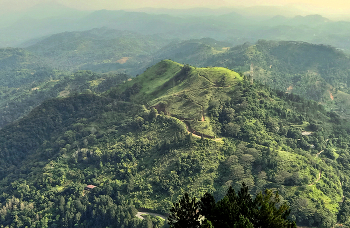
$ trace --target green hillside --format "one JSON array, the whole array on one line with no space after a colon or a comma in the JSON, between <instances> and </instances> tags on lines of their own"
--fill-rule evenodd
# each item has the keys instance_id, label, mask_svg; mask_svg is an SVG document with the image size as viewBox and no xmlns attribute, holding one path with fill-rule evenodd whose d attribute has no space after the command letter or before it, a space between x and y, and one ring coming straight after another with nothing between
<instances>
[{"instance_id":1,"label":"green hillside","mask_svg":"<svg viewBox=\"0 0 350 228\"><path fill-rule=\"evenodd\" d=\"M251 74L250 69L252 65L254 79L273 88L290 93L295 93L307 99L311 99L322 103L327 108L346 118L350 117L349 107L346 102L350 96L348 85L349 77L349 57L343 52L330 46L291 41L269 41L261 40L253 45L248 43L232 47L230 43L215 40L208 38L171 42L156 36L146 36L131 32L106 29L102 28L81 32L67 32L51 36L26 49L43 59L47 66L65 70L73 70L80 69L98 72L125 72L131 75L137 75L148 67L163 59L171 59L177 62L190 64L198 67L215 66L225 67L243 73L247 76Z\"/></svg>"},{"instance_id":2,"label":"green hillside","mask_svg":"<svg viewBox=\"0 0 350 228\"><path fill-rule=\"evenodd\" d=\"M41 75L36 74L37 69L39 71L47 67L44 60L23 49L15 48L5 48L0 50L0 82L1 86L8 87L17 87L23 84L28 82L41 80Z\"/></svg>"},{"instance_id":3,"label":"green hillside","mask_svg":"<svg viewBox=\"0 0 350 228\"><path fill-rule=\"evenodd\" d=\"M8 49L0 49L0 128L22 117L44 101L50 98L61 97L65 97L75 93L79 93L85 90L90 90L96 92L102 92L130 78L131 77L124 74L113 73L103 74L94 73L90 71L80 71L72 73L55 70L42 59L23 49L6 48Z\"/></svg>"},{"instance_id":4,"label":"green hillside","mask_svg":"<svg viewBox=\"0 0 350 228\"><path fill-rule=\"evenodd\" d=\"M132 102L148 104L147 106L155 107L158 111L177 118L181 120L185 120L188 126L189 130L194 131L199 135L203 134L208 136L215 137L216 135L210 123L210 116L208 115L209 103L214 97L218 96L217 91L223 94L237 83L243 79L240 75L225 68L195 68L188 65L182 65L169 60L165 60L150 68L143 74L119 88L111 94L115 97ZM130 88L134 89L131 93L138 92L134 95L129 93Z\"/></svg>"},{"instance_id":5,"label":"green hillside","mask_svg":"<svg viewBox=\"0 0 350 228\"><path fill-rule=\"evenodd\" d=\"M169 58L179 62L185 62L203 67L208 66L215 66L226 67L242 73L248 76L253 72L254 79L273 88L290 93L298 94L307 99L311 99L323 103L328 110L334 110L343 117L349 118L349 106L343 105L348 98L350 93L348 85L350 72L349 67L350 61L348 56L343 52L335 48L324 45L317 45L303 42L287 41L269 41L261 40L253 45L248 43L230 48L224 48L220 51L213 51L214 47L209 45L206 49L194 49L190 55L180 50L187 48L185 44L177 48L183 55L169 54Z\"/></svg>"},{"instance_id":6,"label":"green hillside","mask_svg":"<svg viewBox=\"0 0 350 228\"><path fill-rule=\"evenodd\" d=\"M103 94L88 92L64 98L48 100L18 121L0 129L0 223L5 227L122 227L150 227L161 227L165 221L155 217L142 220L135 217L138 209L155 211L161 214L168 213L171 205L185 193L198 197L209 191L218 199L224 196L229 186L239 189L242 182L246 183L253 195L266 188L279 191L281 202L288 202L291 206L291 218L301 226L320 227L331 227L337 223L348 224L349 173L348 160L350 156L347 150L350 140L347 133L350 125L333 112L326 112L322 106L312 101L305 100L296 95L274 90L258 83L252 83L233 71L223 68L197 68L165 60L148 69L145 73ZM87 185L97 186L90 190L86 190Z\"/></svg>"},{"instance_id":7,"label":"green hillside","mask_svg":"<svg viewBox=\"0 0 350 228\"><path fill-rule=\"evenodd\" d=\"M248 43L232 47L225 43L209 39L203 39L199 40L192 40L172 43L161 49L154 55L156 59L162 59L167 58L182 63L187 63L199 67L214 66L225 67L243 73L249 78L252 66L254 79L273 88L290 93L298 94L307 99L311 99L320 102L325 105L326 109L335 111L343 117L350 117L349 107L346 101L348 100L350 92L348 87L349 77L349 67L350 61L348 56L343 52L333 47L324 45L317 45L303 42L287 41L269 41L261 40L253 45Z\"/></svg>"}]
</instances>

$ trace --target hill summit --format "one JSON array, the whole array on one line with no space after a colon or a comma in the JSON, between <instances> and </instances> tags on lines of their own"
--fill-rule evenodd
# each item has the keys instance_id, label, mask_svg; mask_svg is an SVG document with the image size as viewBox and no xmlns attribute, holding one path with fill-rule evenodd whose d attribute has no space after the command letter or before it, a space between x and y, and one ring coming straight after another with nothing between
<instances>
[{"instance_id":1,"label":"hill summit","mask_svg":"<svg viewBox=\"0 0 350 228\"><path fill-rule=\"evenodd\" d=\"M116 90L115 96L122 96L119 98L129 101L146 104L155 108L160 112L186 121L190 130L213 138L216 134L213 131L210 125L210 118L208 114L209 103L216 97L217 93L224 93L239 82L243 80L242 76L237 73L221 67L211 68L196 68L188 65L184 65L168 60L164 60L148 69L141 75L137 77L133 80L125 84L122 89Z\"/></svg>"}]
</instances>

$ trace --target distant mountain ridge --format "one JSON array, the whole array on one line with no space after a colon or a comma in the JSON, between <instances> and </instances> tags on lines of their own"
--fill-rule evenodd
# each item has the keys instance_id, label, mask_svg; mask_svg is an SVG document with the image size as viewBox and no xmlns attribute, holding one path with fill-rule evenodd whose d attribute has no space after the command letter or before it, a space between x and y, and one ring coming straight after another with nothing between
<instances>
[{"instance_id":1,"label":"distant mountain ridge","mask_svg":"<svg viewBox=\"0 0 350 228\"><path fill-rule=\"evenodd\" d=\"M277 21L265 15L257 16L253 16L250 12L238 11L227 12L217 15L193 15L181 16L179 15L155 14L140 12L130 12L119 10L112 11L108 10L102 10L91 12L69 11L65 14L58 9L57 16L53 17L42 18L33 16L29 13L20 18L10 26L0 29L0 33L4 35L0 39L0 47L16 46L25 45L31 40L37 40L41 37L49 36L57 33L90 30L96 28L108 27L108 29L127 30L140 33L144 35L156 35L168 39L199 39L207 37L222 41L226 41L236 45L246 42L256 43L259 39L276 40L293 40L332 45L346 50L350 50L348 41L350 22L345 22L331 21L319 15L298 16L293 18L281 18ZM7 21L6 17L2 21Z\"/></svg>"},{"instance_id":2,"label":"distant mountain ridge","mask_svg":"<svg viewBox=\"0 0 350 228\"><path fill-rule=\"evenodd\" d=\"M127 31L113 30L105 28L101 28L80 32L67 32L51 36L27 48L31 52L48 60L51 66L67 70L85 69L98 71L99 67L107 71L123 71L123 69L139 68L145 64L153 53L157 52L162 47L170 41L154 36L142 35L138 33Z\"/></svg>"}]
</instances>

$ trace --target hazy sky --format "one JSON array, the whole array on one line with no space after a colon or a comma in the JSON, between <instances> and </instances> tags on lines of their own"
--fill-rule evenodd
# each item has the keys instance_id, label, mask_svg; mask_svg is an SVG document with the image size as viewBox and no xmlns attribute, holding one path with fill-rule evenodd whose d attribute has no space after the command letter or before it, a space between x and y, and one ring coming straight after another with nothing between
<instances>
[{"instance_id":1,"label":"hazy sky","mask_svg":"<svg viewBox=\"0 0 350 228\"><path fill-rule=\"evenodd\" d=\"M267 5L286 6L291 7L291 6L303 8L303 9L313 13L330 14L344 14L350 12L350 0L269 0L56 0L55 2L62 4L66 6L83 10L106 9L131 9L147 7L164 8L182 8L205 7L229 7L246 6ZM0 8L2 11L23 10L43 2L52 2L52 0L0 0Z\"/></svg>"}]
</instances>

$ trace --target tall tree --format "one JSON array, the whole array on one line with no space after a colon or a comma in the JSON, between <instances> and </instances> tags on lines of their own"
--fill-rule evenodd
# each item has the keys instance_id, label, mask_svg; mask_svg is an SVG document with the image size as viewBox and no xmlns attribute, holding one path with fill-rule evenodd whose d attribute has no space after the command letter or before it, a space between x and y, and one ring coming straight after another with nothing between
<instances>
[{"instance_id":1,"label":"tall tree","mask_svg":"<svg viewBox=\"0 0 350 228\"><path fill-rule=\"evenodd\" d=\"M200 222L199 220L200 216L198 208L199 204L196 200L196 198L190 198L188 194L189 193L185 193L183 197L181 198L179 202L174 204L173 208L171 208L169 217L168 218L169 224L171 228L185 228L183 227L192 228L196 228L200 227Z\"/></svg>"},{"instance_id":2,"label":"tall tree","mask_svg":"<svg viewBox=\"0 0 350 228\"><path fill-rule=\"evenodd\" d=\"M275 195L271 190L265 190L265 193L260 192L253 201L247 186L243 182L241 190L237 194L232 187L229 188L224 198L217 202L211 194L207 193L203 196L199 202L197 203L195 198L189 198L187 192L179 202L180 203L175 203L173 208L170 211L169 221L170 227L196 227L200 227L241 228L296 228L296 223L288 219L290 213L289 206L285 203L280 206L280 198L277 192ZM205 218L201 225L200 223L200 218Z\"/></svg>"}]
</instances>

